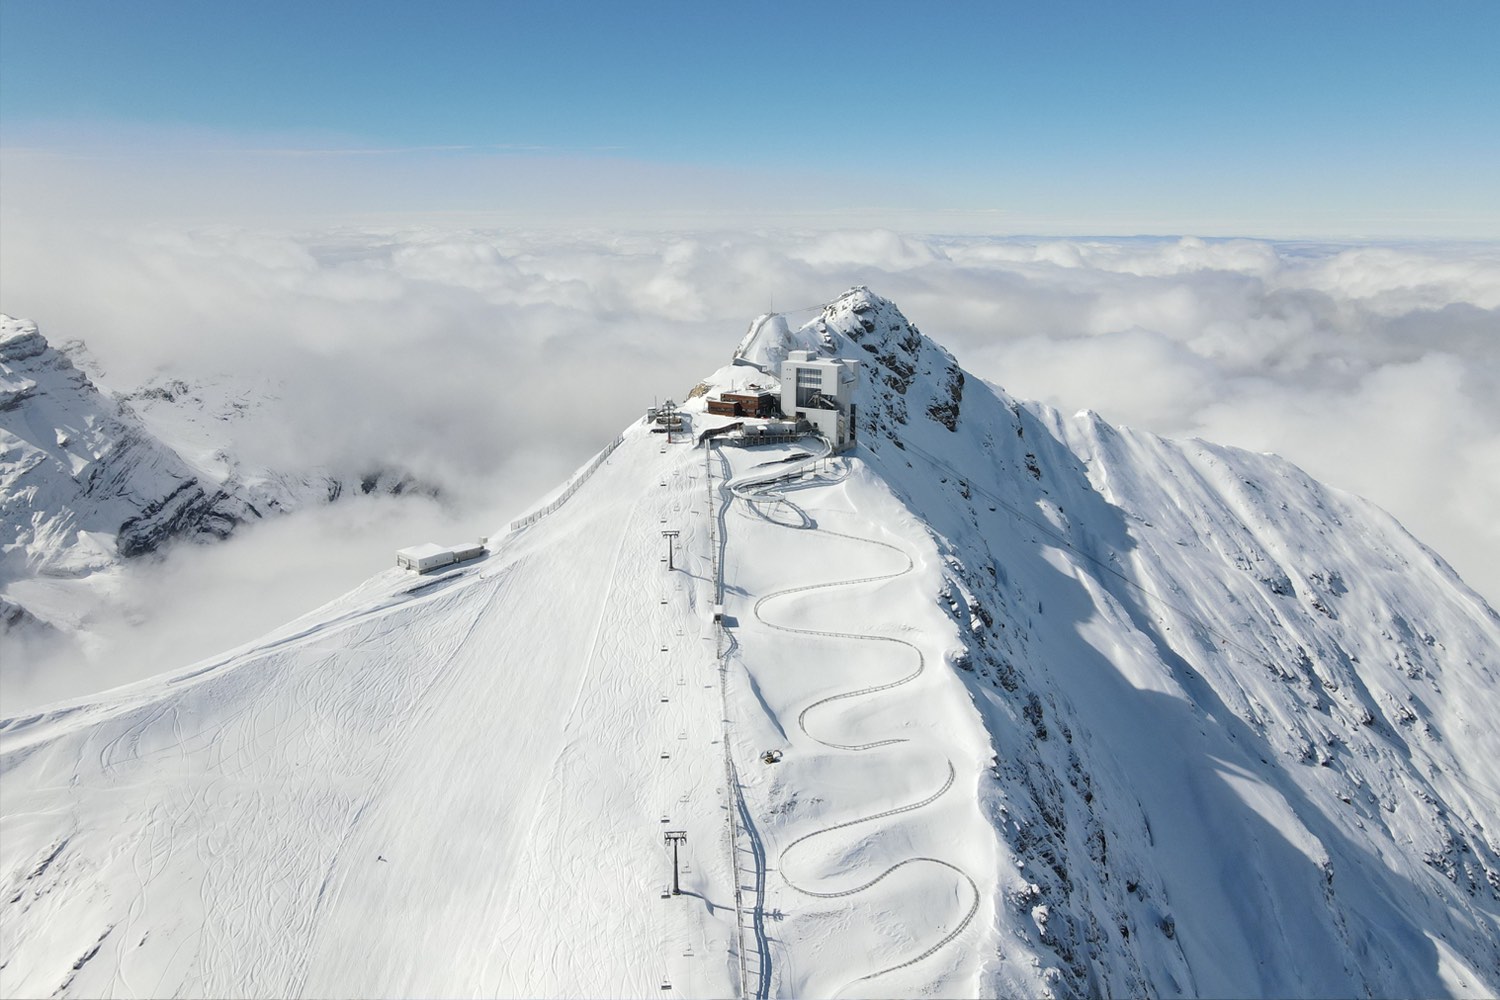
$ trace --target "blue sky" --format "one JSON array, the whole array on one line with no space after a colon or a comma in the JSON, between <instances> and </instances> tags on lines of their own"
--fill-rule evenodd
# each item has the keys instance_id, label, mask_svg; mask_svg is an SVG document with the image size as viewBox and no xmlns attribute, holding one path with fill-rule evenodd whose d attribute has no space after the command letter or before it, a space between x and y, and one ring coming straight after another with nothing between
<instances>
[{"instance_id":1,"label":"blue sky","mask_svg":"<svg viewBox=\"0 0 1500 1000\"><path fill-rule=\"evenodd\" d=\"M230 200L224 210L263 210L289 191L316 190L343 211L560 210L581 187L580 215L639 205L644 211L805 213L1005 230L1246 232L1258 235L1500 235L1500 69L1500 2L1477 2L765 4L613 3L127 3L0 0L0 138L13 167L0 195L63 199L112 179L130 188L166 174L204 212L214 191L265 177L263 201ZM36 168L37 156L67 154L71 163ZM156 207L171 200L164 189L136 199ZM324 162L285 164L300 153Z\"/></svg>"}]
</instances>

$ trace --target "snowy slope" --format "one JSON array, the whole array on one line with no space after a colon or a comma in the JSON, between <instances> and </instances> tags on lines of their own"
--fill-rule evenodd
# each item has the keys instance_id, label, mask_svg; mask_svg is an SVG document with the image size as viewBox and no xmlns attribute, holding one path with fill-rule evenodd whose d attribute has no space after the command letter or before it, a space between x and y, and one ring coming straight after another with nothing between
<instances>
[{"instance_id":1,"label":"snowy slope","mask_svg":"<svg viewBox=\"0 0 1500 1000\"><path fill-rule=\"evenodd\" d=\"M643 994L671 974L680 988L712 996L730 992L727 931L702 901L669 909L661 903L664 815L698 848L683 883L722 905L730 895L724 832L719 693L702 587L685 574L665 576L660 565L660 518L683 514L685 548L708 551L701 458L682 448L669 471L655 438L637 427L565 509L527 529L485 562L432 579L393 570L255 647L87 705L8 722L4 726L5 824L0 869L6 872L4 991L12 996L54 992L225 995ZM82 769L71 788L53 783L57 767ZM703 577L703 557L687 564Z\"/></svg>"},{"instance_id":2,"label":"snowy slope","mask_svg":"<svg viewBox=\"0 0 1500 1000\"><path fill-rule=\"evenodd\" d=\"M636 424L554 512L492 538L487 559L431 578L392 571L251 646L134 687L0 723L0 991L7 995L1044 995L1487 996L1500 992L1500 743L1493 731L1500 620L1442 562L1375 507L1315 483L1281 460L1195 442L1171 442L1017 402L972 377L882 298L855 288L802 328L757 321L738 353L763 364L798 346L865 360L859 449L834 458L815 442L710 450ZM685 830L683 896L668 899L667 830ZM695 433L712 424L701 396L685 404ZM707 378L709 388L745 381L732 365ZM670 571L662 530L680 530Z\"/></svg>"},{"instance_id":3,"label":"snowy slope","mask_svg":"<svg viewBox=\"0 0 1500 1000\"><path fill-rule=\"evenodd\" d=\"M997 928L1061 992L1344 995L1494 994L1500 987L1499 741L1493 730L1500 631L1494 612L1429 551L1373 506L1321 486L1279 459L1112 429L1090 413L1069 420L1040 407L1024 407L970 378L886 302L858 289L830 306L802 335L848 354L854 343L876 364L862 462L898 496L937 552L950 616L964 640L956 653L997 760L981 796L1007 855ZM993 991L1007 992L1004 962L991 965Z\"/></svg>"}]
</instances>

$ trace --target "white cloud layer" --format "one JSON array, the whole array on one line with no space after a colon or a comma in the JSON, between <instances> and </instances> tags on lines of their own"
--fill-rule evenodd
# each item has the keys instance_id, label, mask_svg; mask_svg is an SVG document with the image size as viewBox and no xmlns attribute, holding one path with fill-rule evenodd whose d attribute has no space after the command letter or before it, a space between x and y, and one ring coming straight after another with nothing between
<instances>
[{"instance_id":1,"label":"white cloud layer","mask_svg":"<svg viewBox=\"0 0 1500 1000\"><path fill-rule=\"evenodd\" d=\"M248 460L272 465L401 465L449 489L455 538L494 528L561 479L655 398L681 394L725 359L753 314L818 304L859 282L890 298L973 371L1016 394L1169 435L1193 435L1284 455L1318 477L1385 505L1494 603L1500 597L1500 298L1500 244L1322 245L1250 241L921 238L890 232L571 234L430 227L293 232L136 228L111 234L32 221L9 227L0 260L5 312L35 319L53 342L83 337L106 369L110 387L127 388L163 367L185 374L226 371L275 378L284 385L280 406L237 442ZM199 604L172 599L174 575L196 593L208 589L212 570L174 571L169 561L155 592L162 607L190 606L195 620L213 616ZM419 539L374 535L360 539L385 561L391 548ZM349 558L348 584L375 564ZM224 574L238 573L236 556L225 555Z\"/></svg>"}]
</instances>

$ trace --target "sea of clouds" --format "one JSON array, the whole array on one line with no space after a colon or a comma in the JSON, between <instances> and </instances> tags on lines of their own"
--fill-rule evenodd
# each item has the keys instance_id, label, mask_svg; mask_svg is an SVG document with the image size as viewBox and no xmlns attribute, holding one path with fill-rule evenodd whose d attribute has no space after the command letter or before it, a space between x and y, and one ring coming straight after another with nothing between
<instances>
[{"instance_id":1,"label":"sea of clouds","mask_svg":"<svg viewBox=\"0 0 1500 1000\"><path fill-rule=\"evenodd\" d=\"M36 320L51 341L85 340L108 388L126 390L162 372L190 378L219 373L277 384L277 402L234 431L234 447L249 465L399 467L442 489L442 500L343 504L248 530L220 547L180 549L134 568L88 624L98 638L85 656L27 671L7 662L7 706L66 696L182 665L253 636L346 590L410 543L492 532L557 483L656 399L683 396L702 375L726 362L752 317L768 310L806 310L860 283L889 298L972 371L1017 395L1170 436L1189 435L1286 456L1320 479L1375 500L1451 562L1492 604L1500 601L1500 244L1334 244L1234 240L935 237L884 232L568 232L466 229L451 225L285 231L137 226L108 233L58 224L8 236L0 310Z\"/></svg>"}]
</instances>

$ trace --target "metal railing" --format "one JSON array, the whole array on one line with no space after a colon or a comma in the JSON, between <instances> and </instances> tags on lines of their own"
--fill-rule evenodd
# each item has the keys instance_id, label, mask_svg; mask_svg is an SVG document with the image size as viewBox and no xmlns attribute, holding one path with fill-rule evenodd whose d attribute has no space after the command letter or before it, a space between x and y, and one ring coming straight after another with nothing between
<instances>
[{"instance_id":1,"label":"metal railing","mask_svg":"<svg viewBox=\"0 0 1500 1000\"><path fill-rule=\"evenodd\" d=\"M566 501L572 497L623 441L625 435L619 435L608 445L579 473L559 496L543 507L521 518L511 522L509 527L511 531L517 531L532 524L561 507Z\"/></svg>"},{"instance_id":2,"label":"metal railing","mask_svg":"<svg viewBox=\"0 0 1500 1000\"><path fill-rule=\"evenodd\" d=\"M737 816L744 808L737 772L733 762L728 697L728 657L731 647L724 642L726 632L722 623L716 621L714 625L716 649L720 679L722 722L721 742L724 756L726 792L730 800L727 819L736 924L735 949L739 975L739 998L749 998L745 940L743 891L739 858L741 836ZM716 603L723 602L723 569L718 528L720 511L716 512L712 468L714 451L711 440L705 452L705 466L710 522L710 543ZM757 947L759 965L764 969L767 958Z\"/></svg>"},{"instance_id":3,"label":"metal railing","mask_svg":"<svg viewBox=\"0 0 1500 1000\"><path fill-rule=\"evenodd\" d=\"M755 434L739 436L726 435L714 438L717 443L737 447L747 447L765 444L775 444L795 442L813 433L809 431L800 431L783 434L767 434L761 435Z\"/></svg>"}]
</instances>

